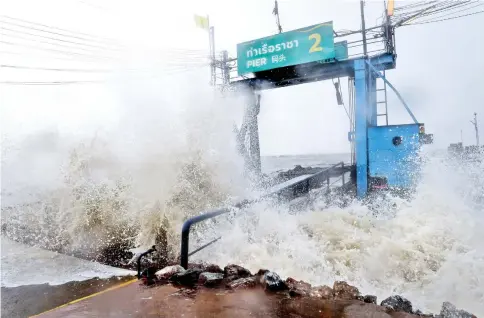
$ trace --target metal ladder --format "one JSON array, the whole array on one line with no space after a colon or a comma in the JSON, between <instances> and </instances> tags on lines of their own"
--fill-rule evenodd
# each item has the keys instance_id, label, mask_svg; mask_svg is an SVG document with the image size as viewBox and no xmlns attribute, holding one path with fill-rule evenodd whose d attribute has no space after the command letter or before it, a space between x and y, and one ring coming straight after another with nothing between
<instances>
[{"instance_id":1,"label":"metal ladder","mask_svg":"<svg viewBox=\"0 0 484 318\"><path fill-rule=\"evenodd\" d=\"M377 118L380 117L384 116L385 118L385 125L389 126L388 125L388 118L387 97L387 86L386 82L381 79L382 78L377 77L376 87L376 91L377 113ZM378 80L383 83L383 88L378 88ZM386 76L385 71L383 71L383 76ZM383 92L383 94L379 94L379 92ZM383 97L383 100L380 99ZM379 106L382 105L384 106ZM378 126L378 121L377 124Z\"/></svg>"}]
</instances>

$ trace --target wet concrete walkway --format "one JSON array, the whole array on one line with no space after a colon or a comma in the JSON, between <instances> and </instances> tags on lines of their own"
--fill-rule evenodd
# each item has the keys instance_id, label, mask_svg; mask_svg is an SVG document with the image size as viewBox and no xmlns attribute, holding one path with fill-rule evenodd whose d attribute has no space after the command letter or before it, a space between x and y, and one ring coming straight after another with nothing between
<instances>
[{"instance_id":1,"label":"wet concrete walkway","mask_svg":"<svg viewBox=\"0 0 484 318\"><path fill-rule=\"evenodd\" d=\"M198 290L195 297L189 290L179 289L169 285L150 288L141 285L137 281L123 286L76 302L39 315L34 317L42 318L79 317L141 317L228 317L235 317L239 318L250 317L281 317L278 313L278 305L280 301L277 296L267 294L261 289L241 290L234 292L205 289Z\"/></svg>"}]
</instances>

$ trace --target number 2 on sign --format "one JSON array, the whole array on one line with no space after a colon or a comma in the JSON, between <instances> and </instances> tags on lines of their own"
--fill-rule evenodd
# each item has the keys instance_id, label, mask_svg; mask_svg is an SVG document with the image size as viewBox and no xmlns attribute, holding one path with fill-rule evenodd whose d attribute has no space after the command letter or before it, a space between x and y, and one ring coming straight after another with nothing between
<instances>
[{"instance_id":1,"label":"number 2 on sign","mask_svg":"<svg viewBox=\"0 0 484 318\"><path fill-rule=\"evenodd\" d=\"M309 50L309 53L321 52L323 49L320 45L321 39L321 35L318 33L314 33L310 35L309 36L309 40L315 40L315 41Z\"/></svg>"}]
</instances>

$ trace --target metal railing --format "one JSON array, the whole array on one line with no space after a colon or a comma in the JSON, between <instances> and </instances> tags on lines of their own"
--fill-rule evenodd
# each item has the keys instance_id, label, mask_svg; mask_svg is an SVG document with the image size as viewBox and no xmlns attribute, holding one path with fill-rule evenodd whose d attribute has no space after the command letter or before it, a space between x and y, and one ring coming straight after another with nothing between
<instances>
[{"instance_id":1,"label":"metal railing","mask_svg":"<svg viewBox=\"0 0 484 318\"><path fill-rule=\"evenodd\" d=\"M274 189L270 190L255 199L245 200L238 202L231 206L209 211L189 219L185 221L182 227L181 240L181 249L180 264L185 270L188 266L188 257L218 241L221 237L209 242L189 253L189 240L190 230L193 225L220 215L231 212L234 208L239 209L243 208L267 198L272 197L283 197L291 199L301 196L309 192L310 190L323 187L326 184L329 190L330 184L330 178L335 175L339 166L342 173L336 175L341 177L343 186L345 183L345 179L344 174L348 172L345 168L344 162L340 162L319 172L302 178L295 178L297 181L291 183L291 180L284 182L290 184Z\"/></svg>"}]
</instances>

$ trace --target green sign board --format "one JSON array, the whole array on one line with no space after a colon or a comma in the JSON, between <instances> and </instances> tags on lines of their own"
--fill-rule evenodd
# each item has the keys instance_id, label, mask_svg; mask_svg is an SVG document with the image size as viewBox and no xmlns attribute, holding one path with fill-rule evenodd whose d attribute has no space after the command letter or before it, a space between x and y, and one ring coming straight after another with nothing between
<instances>
[{"instance_id":1,"label":"green sign board","mask_svg":"<svg viewBox=\"0 0 484 318\"><path fill-rule=\"evenodd\" d=\"M303 28L247 42L241 43L237 45L237 54L238 74L240 75L300 64L335 59L336 55L333 33L333 24L332 21L318 24Z\"/></svg>"}]
</instances>

